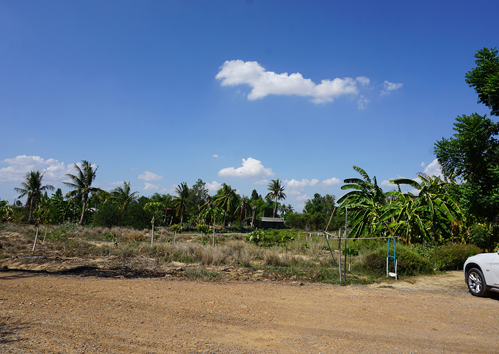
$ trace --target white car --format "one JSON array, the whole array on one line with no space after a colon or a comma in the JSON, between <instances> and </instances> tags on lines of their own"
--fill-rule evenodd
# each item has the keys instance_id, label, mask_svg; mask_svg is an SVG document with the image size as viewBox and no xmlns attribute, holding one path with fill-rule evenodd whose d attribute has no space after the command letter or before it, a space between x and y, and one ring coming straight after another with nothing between
<instances>
[{"instance_id":1,"label":"white car","mask_svg":"<svg viewBox=\"0 0 499 354\"><path fill-rule=\"evenodd\" d=\"M465 263L463 268L465 277L465 281L471 294L474 296L484 297L490 291L494 291L499 292L499 253L482 253L468 258Z\"/></svg>"}]
</instances>

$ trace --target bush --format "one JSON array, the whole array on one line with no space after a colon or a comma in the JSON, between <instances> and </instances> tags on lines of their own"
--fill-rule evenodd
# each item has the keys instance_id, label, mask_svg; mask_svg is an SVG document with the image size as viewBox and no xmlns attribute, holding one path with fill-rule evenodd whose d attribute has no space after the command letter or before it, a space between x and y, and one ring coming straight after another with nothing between
<instances>
[{"instance_id":1,"label":"bush","mask_svg":"<svg viewBox=\"0 0 499 354\"><path fill-rule=\"evenodd\" d=\"M447 270L462 269L463 265L467 258L476 254L481 253L481 249L475 245L467 244L469 245L457 244L450 244L436 250L433 255L432 260L434 264L435 269L443 270Z\"/></svg>"},{"instance_id":2,"label":"bush","mask_svg":"<svg viewBox=\"0 0 499 354\"><path fill-rule=\"evenodd\" d=\"M470 243L479 247L483 249L488 249L491 244L493 236L492 232L488 226L484 224L476 224L471 226L469 230L469 239Z\"/></svg>"},{"instance_id":3,"label":"bush","mask_svg":"<svg viewBox=\"0 0 499 354\"><path fill-rule=\"evenodd\" d=\"M433 272L433 269L430 262L411 250L410 248L400 245L396 245L397 273L400 275L406 275L429 274ZM387 247L382 247L365 257L364 264L367 268L378 273L386 273ZM393 269L392 261L390 258L390 270Z\"/></svg>"},{"instance_id":4,"label":"bush","mask_svg":"<svg viewBox=\"0 0 499 354\"><path fill-rule=\"evenodd\" d=\"M196 227L197 231L198 231L204 234L207 234L209 230L209 226L205 224L197 224Z\"/></svg>"},{"instance_id":5,"label":"bush","mask_svg":"<svg viewBox=\"0 0 499 354\"><path fill-rule=\"evenodd\" d=\"M260 230L254 231L250 233L246 236L246 241L255 243L259 245L270 246L278 244L283 244L289 241L295 240L293 234L288 230L281 230L271 229L266 231Z\"/></svg>"},{"instance_id":6,"label":"bush","mask_svg":"<svg viewBox=\"0 0 499 354\"><path fill-rule=\"evenodd\" d=\"M174 232L180 232L178 233L182 232L182 226L179 224L173 224L171 227L171 231Z\"/></svg>"}]
</instances>

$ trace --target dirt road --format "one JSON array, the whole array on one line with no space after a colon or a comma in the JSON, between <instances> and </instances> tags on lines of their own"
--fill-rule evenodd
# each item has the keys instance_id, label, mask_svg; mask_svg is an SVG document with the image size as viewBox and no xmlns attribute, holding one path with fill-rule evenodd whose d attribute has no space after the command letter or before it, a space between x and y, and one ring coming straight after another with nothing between
<instances>
[{"instance_id":1,"label":"dirt road","mask_svg":"<svg viewBox=\"0 0 499 354\"><path fill-rule=\"evenodd\" d=\"M488 353L499 352L499 301L497 297L481 299L468 295L461 272L451 272L442 276L417 278L411 283L402 281L366 286L346 286L269 282L238 282L226 281L210 283L169 279L118 279L9 272L0 272L0 353L343 353Z\"/></svg>"}]
</instances>

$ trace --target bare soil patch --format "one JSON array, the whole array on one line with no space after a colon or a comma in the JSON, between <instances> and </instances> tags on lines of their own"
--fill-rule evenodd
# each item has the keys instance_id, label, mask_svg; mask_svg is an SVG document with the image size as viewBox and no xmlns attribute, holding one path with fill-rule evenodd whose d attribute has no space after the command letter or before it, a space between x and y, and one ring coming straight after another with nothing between
<instances>
[{"instance_id":1,"label":"bare soil patch","mask_svg":"<svg viewBox=\"0 0 499 354\"><path fill-rule=\"evenodd\" d=\"M461 272L451 272L438 276L412 278L408 281L394 280L367 286L346 286L267 281L243 281L225 280L217 282L188 281L173 277L149 278L108 278L7 271L0 273L0 352L13 353L311 353L486 353L497 352L498 339L499 301L495 298L475 298L468 294Z\"/></svg>"}]
</instances>

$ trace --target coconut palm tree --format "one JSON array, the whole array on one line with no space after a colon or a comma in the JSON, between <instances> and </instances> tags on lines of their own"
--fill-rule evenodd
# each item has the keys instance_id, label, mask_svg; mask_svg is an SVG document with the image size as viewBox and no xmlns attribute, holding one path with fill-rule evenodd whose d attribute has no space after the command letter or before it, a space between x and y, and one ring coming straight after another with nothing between
<instances>
[{"instance_id":1,"label":"coconut palm tree","mask_svg":"<svg viewBox=\"0 0 499 354\"><path fill-rule=\"evenodd\" d=\"M284 187L279 179L275 180L271 180L269 184L267 189L270 191L266 196L266 198L273 200L275 200L275 203L273 211L273 217L275 218L276 211L277 207L277 201L279 200L283 200L286 198L286 194L284 192L285 188Z\"/></svg>"},{"instance_id":2,"label":"coconut palm tree","mask_svg":"<svg viewBox=\"0 0 499 354\"><path fill-rule=\"evenodd\" d=\"M25 176L25 181L21 183L22 188L14 188L16 192L21 193L17 198L21 198L27 195L26 207L30 206L29 207L29 223L31 224L34 222L33 217L33 210L39 200L42 196L42 192L48 190L54 190L54 187L51 185L47 185L43 186L42 181L44 174L43 172L41 175L39 171L29 171Z\"/></svg>"},{"instance_id":3,"label":"coconut palm tree","mask_svg":"<svg viewBox=\"0 0 499 354\"><path fill-rule=\"evenodd\" d=\"M251 207L249 198L243 195L243 196L240 203L236 209L234 213L239 214L239 219L240 221L239 226L241 229L242 225L242 220L245 219L247 214L246 214L248 210L251 210Z\"/></svg>"},{"instance_id":4,"label":"coconut palm tree","mask_svg":"<svg viewBox=\"0 0 499 354\"><path fill-rule=\"evenodd\" d=\"M90 162L83 160L81 164L81 168L76 164L73 165L76 170L76 175L66 174L67 178L68 176L72 182L63 182L64 184L73 189L73 190L67 193L66 196L72 198L78 199L83 201L82 211L79 223L80 225L84 225L85 212L86 212L89 195L100 192L104 192L101 188L91 187L96 177L96 172L99 166L93 168Z\"/></svg>"},{"instance_id":5,"label":"coconut palm tree","mask_svg":"<svg viewBox=\"0 0 499 354\"><path fill-rule=\"evenodd\" d=\"M115 202L118 206L121 216L121 218L120 225L126 212L128 205L137 200L137 196L138 192L136 191L132 193L131 190L130 182L123 182L123 186L120 186L116 188L111 192L110 199Z\"/></svg>"},{"instance_id":6,"label":"coconut palm tree","mask_svg":"<svg viewBox=\"0 0 499 354\"><path fill-rule=\"evenodd\" d=\"M177 208L176 215L180 215L180 224L183 225L183 220L185 212L186 209L189 201L190 191L189 187L188 187L187 183L183 182L181 184L177 186L176 191L178 195L173 201L174 206Z\"/></svg>"},{"instance_id":7,"label":"coconut palm tree","mask_svg":"<svg viewBox=\"0 0 499 354\"><path fill-rule=\"evenodd\" d=\"M232 215L235 208L235 203L238 197L234 189L229 185L223 182L222 186L217 193L213 198L213 204L218 207L224 210L227 216ZM224 214L223 226L225 227L226 217Z\"/></svg>"}]
</instances>

